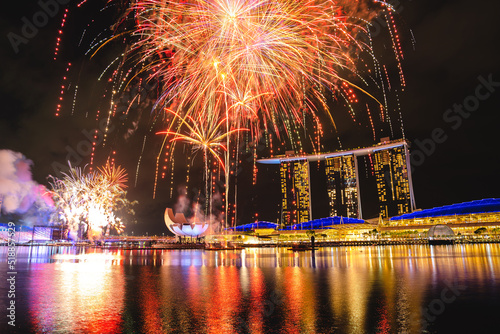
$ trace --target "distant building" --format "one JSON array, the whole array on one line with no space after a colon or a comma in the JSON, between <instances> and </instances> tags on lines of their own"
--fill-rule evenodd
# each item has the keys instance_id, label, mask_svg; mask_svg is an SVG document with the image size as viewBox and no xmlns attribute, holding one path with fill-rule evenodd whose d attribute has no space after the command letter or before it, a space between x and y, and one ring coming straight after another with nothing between
<instances>
[{"instance_id":1,"label":"distant building","mask_svg":"<svg viewBox=\"0 0 500 334\"><path fill-rule=\"evenodd\" d=\"M324 171L326 178L326 190L328 198L330 217L339 216L362 219L364 210L368 203L377 203L376 212L369 210L368 216L380 216L384 218L412 212L415 208L415 204L410 171L408 145L405 140L386 142L370 147L317 155L299 156L284 156L258 160L264 164L280 164L280 173L282 200L281 222L285 227L312 220L310 162L324 161ZM361 182L359 162L360 158L369 161L369 166L363 165L367 170L363 173L363 177L372 178L371 182Z\"/></svg>"}]
</instances>

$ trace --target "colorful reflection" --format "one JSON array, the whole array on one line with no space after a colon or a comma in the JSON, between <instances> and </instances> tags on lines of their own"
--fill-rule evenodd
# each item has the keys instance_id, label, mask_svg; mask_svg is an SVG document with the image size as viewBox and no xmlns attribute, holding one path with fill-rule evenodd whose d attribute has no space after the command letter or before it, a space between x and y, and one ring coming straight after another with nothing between
<instances>
[{"instance_id":1,"label":"colorful reflection","mask_svg":"<svg viewBox=\"0 0 500 334\"><path fill-rule=\"evenodd\" d=\"M458 322L448 320L455 317L466 318L500 307L494 293L500 287L500 244L479 244L478 245L430 246L343 247L296 253L282 249L247 249L239 251L204 251L200 250L131 252L110 252L88 249L72 249L24 248L18 255L19 276L18 287L28 298L24 306L27 310L18 320L30 325L25 332L104 333L130 332L135 333L255 333L272 332L295 333L357 333L372 332L381 333L437 331ZM431 318L424 313L440 305L440 299L447 311ZM5 279L5 262L0 267L0 279ZM0 249L0 257L6 257L5 251Z\"/></svg>"},{"instance_id":2,"label":"colorful reflection","mask_svg":"<svg viewBox=\"0 0 500 334\"><path fill-rule=\"evenodd\" d=\"M31 266L29 283L30 295L30 315L35 332L54 332L59 331L67 333L121 333L121 315L123 306L124 284L123 266L117 265L117 254L97 254L57 255L53 257L58 260L54 263L36 264Z\"/></svg>"}]
</instances>

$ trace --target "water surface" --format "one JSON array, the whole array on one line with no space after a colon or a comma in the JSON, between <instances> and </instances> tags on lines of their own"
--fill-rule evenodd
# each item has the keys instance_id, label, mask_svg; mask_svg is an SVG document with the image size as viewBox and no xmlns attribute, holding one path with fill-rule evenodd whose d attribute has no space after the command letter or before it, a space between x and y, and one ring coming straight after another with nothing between
<instances>
[{"instance_id":1,"label":"water surface","mask_svg":"<svg viewBox=\"0 0 500 334\"><path fill-rule=\"evenodd\" d=\"M314 252L309 251L296 253L283 249L249 249L234 251L176 250L137 250L131 251L68 247L17 247L16 280L16 328L7 325L9 284L0 284L0 306L3 311L0 332L35 333L331 333L417 333L427 331L433 333L495 333L500 324L500 244L480 244L476 245L433 246L422 245L321 248ZM7 266L7 247L0 247L0 281L6 282L9 270Z\"/></svg>"}]
</instances>

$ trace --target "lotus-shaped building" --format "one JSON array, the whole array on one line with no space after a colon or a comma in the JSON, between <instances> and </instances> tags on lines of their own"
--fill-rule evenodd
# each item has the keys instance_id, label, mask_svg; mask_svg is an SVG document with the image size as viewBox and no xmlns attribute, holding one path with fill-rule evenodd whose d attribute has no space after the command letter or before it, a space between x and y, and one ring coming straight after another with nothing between
<instances>
[{"instance_id":1,"label":"lotus-shaped building","mask_svg":"<svg viewBox=\"0 0 500 334\"><path fill-rule=\"evenodd\" d=\"M201 222L189 223L186 219L183 213L177 213L174 215L172 208L167 208L165 211L164 219L167 227L171 232L178 236L198 237L205 232L209 228L209 224L205 222Z\"/></svg>"}]
</instances>

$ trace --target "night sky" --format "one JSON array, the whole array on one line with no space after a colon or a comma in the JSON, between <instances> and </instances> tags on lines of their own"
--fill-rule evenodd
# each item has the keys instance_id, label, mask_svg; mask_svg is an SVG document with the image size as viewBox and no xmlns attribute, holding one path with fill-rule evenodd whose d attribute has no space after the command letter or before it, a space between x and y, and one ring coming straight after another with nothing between
<instances>
[{"instance_id":1,"label":"night sky","mask_svg":"<svg viewBox=\"0 0 500 334\"><path fill-rule=\"evenodd\" d=\"M407 85L400 98L406 137L412 144L414 190L418 209L486 198L500 197L499 150L500 63L498 49L500 3L496 1L415 1L402 0L399 5L404 54L402 63ZM61 50L57 60L53 60L54 50L63 11L59 10L54 17L15 52L7 36L9 32L20 33L24 17L31 18L40 8L35 1L10 2L0 15L1 44L0 53L1 74L0 89L1 108L0 131L0 148L20 152L33 161L33 177L37 182L47 185L47 175L54 174L53 162L64 164L67 158L66 146L73 147L86 138L81 131L95 128L93 117L85 118L85 113L94 114L99 105L104 83L97 80L98 75L113 59L110 50L93 59L84 55L86 48L78 47L82 29L94 18L97 23L87 32L95 37L106 24L112 24L112 16L107 22L99 11L105 1L90 0L84 9L75 9L76 1L70 1L67 25L62 36ZM143 157L137 186L134 186L136 164L147 127L135 129L132 123L122 125L116 130L117 138L123 138L128 130L134 130L132 136L120 146L120 139L114 139L117 163L126 167L130 172L129 197L140 202L136 209L137 225L130 226L127 232L159 234L168 232L163 222L163 209L177 201L170 198L167 186L159 187L158 196L153 201L154 160L162 140L150 141ZM54 117L61 84L68 62L72 62L72 75L80 87L75 116L70 116L71 104L67 106L61 117ZM339 121L339 134L344 148L375 144L371 136L357 135L367 131L351 123L345 107L333 112ZM260 181L259 188L247 191L249 197L259 197L260 189L273 188L270 193L279 195L279 183ZM326 135L325 152L339 149ZM470 114L464 107L461 114L450 110L463 103L469 103ZM416 40L414 49L410 40L410 28ZM242 215L250 215L251 209L242 209ZM90 162L86 156L79 166ZM145 110L140 117L146 118L150 116ZM260 218L265 220L266 212L260 212ZM279 204L279 199L274 194L272 200ZM66 96L65 103L72 101L72 97ZM251 176L251 172L245 171L242 176ZM262 176L270 175L268 171L258 174Z\"/></svg>"}]
</instances>

